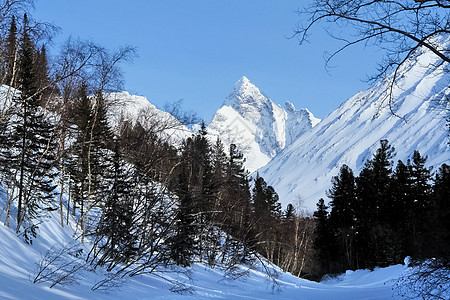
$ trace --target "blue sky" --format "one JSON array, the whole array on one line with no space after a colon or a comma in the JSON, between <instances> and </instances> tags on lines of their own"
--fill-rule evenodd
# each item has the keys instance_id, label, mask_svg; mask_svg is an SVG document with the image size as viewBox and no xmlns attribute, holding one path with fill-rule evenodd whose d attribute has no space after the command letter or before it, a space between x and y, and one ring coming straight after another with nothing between
<instances>
[{"instance_id":1,"label":"blue sky","mask_svg":"<svg viewBox=\"0 0 450 300\"><path fill-rule=\"evenodd\" d=\"M340 45L320 28L314 31L309 44L299 46L297 38L289 39L300 19L296 12L307 1L297 0L229 0L225 1L203 0L88 0L38 0L33 14L36 19L53 23L62 29L54 43L52 51L57 51L58 44L69 36L92 40L109 49L116 49L123 45L136 46L139 55L131 65L123 64L126 91L145 96L154 104L161 108L166 104L182 99L185 110L195 110L201 118L209 121L237 80L244 75L275 102L282 105L287 101L291 101L298 108L306 107L319 118L324 117L357 92L368 88L368 84L362 81L366 75L374 75L379 54L374 49L358 46L342 53L333 62L334 68L325 70L324 52L336 50Z\"/></svg>"}]
</instances>

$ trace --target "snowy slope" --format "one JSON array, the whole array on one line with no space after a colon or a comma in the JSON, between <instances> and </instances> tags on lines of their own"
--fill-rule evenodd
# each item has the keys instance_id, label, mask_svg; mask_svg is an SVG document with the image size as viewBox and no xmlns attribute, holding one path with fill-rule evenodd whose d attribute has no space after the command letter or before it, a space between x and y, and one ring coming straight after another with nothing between
<instances>
[{"instance_id":1,"label":"snowy slope","mask_svg":"<svg viewBox=\"0 0 450 300\"><path fill-rule=\"evenodd\" d=\"M211 269L201 264L194 264L191 269L193 281L185 280L189 287L193 288L192 293L182 295L171 292L168 283L153 275L146 275L124 278L117 287L106 290L90 290L93 284L103 278L104 271L99 268L94 272L84 272L73 284L57 285L53 288L46 282L34 284L30 281L34 278L37 263L48 249L73 242L75 224L72 220L63 228L58 224L58 211L51 212L51 217L40 225L39 237L34 240L33 245L27 245L18 238L13 230L1 224L0 229L0 299L75 299L79 300L84 299L332 299L401 299L392 289L398 277L406 270L406 266L398 265L382 269L377 269L373 272L362 270L354 272L348 272L340 277L323 283L317 283L298 278L286 273L280 273L277 285L275 289L262 272L256 268L252 269L248 277L232 281L224 280L224 271L219 268ZM4 199L0 199L0 205L5 205ZM2 221L5 214L0 214ZM84 250L88 251L87 245Z\"/></svg>"},{"instance_id":2,"label":"snowy slope","mask_svg":"<svg viewBox=\"0 0 450 300\"><path fill-rule=\"evenodd\" d=\"M79 300L84 299L331 299L401 299L392 288L400 276L407 270L405 266L397 265L371 272L366 270L345 273L338 278L322 283L313 282L298 278L287 273L280 272L274 287L256 263L249 272L249 276L232 281L225 279L225 271L218 266L213 270L202 264L194 264L189 270L192 276L192 281L180 275L176 276L168 271L167 276L173 279L182 280L192 289L192 293L180 295L170 291L171 286L167 282L154 275L145 275L120 279L108 290L91 290L93 284L105 278L106 271L99 266L95 271L84 270L72 280L71 284L57 285L51 288L49 282L32 283L37 273L37 265L49 249L57 250L66 245L76 245L88 253L90 240L86 239L86 244L80 244L74 240L80 233L72 216L66 214L67 199L63 199L64 228L60 224L60 210L49 211L47 216L39 226L38 235L31 244L26 244L15 233L16 202L12 203L10 214L10 227L4 225L7 201L0 185L0 299L75 299ZM124 110L112 112L134 120L133 114L140 105L147 106L141 97L131 97L127 94L123 94L125 99ZM80 264L73 264L69 264L69 271ZM65 257L71 257L63 250ZM82 263L80 257L77 262ZM241 266L246 270L248 266Z\"/></svg>"},{"instance_id":3,"label":"snowy slope","mask_svg":"<svg viewBox=\"0 0 450 300\"><path fill-rule=\"evenodd\" d=\"M370 158L378 147L380 139L387 139L395 148L397 153L394 162L400 159L405 162L412 154L414 150L419 150L421 154L429 157L427 166L439 166L443 163L450 163L450 156L445 117L449 110L450 84L450 74L442 71L445 65L439 65L439 60L429 52L422 51L409 61L407 65L401 69L393 90L393 112L402 118L393 115L390 111L388 93L392 76L384 79L368 90L360 92L348 100L326 117L310 131L306 132L262 169L260 173L277 191L283 204L294 203L300 197L308 209L315 210L315 205L320 198L325 196L325 191L330 188L330 179L337 174L341 165L346 164L352 168L357 176L365 161Z\"/></svg>"},{"instance_id":4,"label":"snowy slope","mask_svg":"<svg viewBox=\"0 0 450 300\"><path fill-rule=\"evenodd\" d=\"M231 143L235 143L240 147L247 159L246 166L249 171L253 171L268 163L273 157L298 137L312 128L318 121L307 109L296 110L291 103L287 102L284 108L276 104L270 99L263 95L259 89L254 85L244 76L235 84L232 90L226 98L223 105L217 112L207 129L208 133L214 137L219 136L222 140L227 148Z\"/></svg>"},{"instance_id":5,"label":"snowy slope","mask_svg":"<svg viewBox=\"0 0 450 300\"><path fill-rule=\"evenodd\" d=\"M125 91L118 93L113 93L105 94L105 98L111 105L109 119L110 123L114 128L118 124L120 119L127 120L133 124L138 120L142 125L153 129L164 137L169 139L173 142L179 142L188 137L191 136L192 133L187 127L181 123L173 116L169 113L158 109L143 96L131 95Z\"/></svg>"}]
</instances>

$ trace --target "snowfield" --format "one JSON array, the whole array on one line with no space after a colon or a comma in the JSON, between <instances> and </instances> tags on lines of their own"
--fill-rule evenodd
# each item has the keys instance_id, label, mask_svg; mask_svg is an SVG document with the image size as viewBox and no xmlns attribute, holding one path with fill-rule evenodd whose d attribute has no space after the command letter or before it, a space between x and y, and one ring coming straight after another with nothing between
<instances>
[{"instance_id":1,"label":"snowfield","mask_svg":"<svg viewBox=\"0 0 450 300\"><path fill-rule=\"evenodd\" d=\"M36 264L50 248L73 243L73 236L77 234L73 229L75 225L71 220L63 229L59 223L59 211L50 212L50 217L40 225L38 236L31 245L25 244L15 233L13 229L0 224L0 299L337 299L401 299L392 288L395 284L397 279L407 268L403 265L399 265L377 269L372 272L367 270L350 271L335 278L319 283L298 278L290 274L279 271L275 286L258 267L250 271L248 276L232 281L224 279L224 271L219 268L212 269L202 264L194 264L190 269L192 282L182 275L169 274L170 278L177 279L185 282L192 290L182 294L171 292L172 286L157 276L151 275L145 275L125 278L119 282L118 286L105 290L90 290L94 283L102 279L105 272L98 268L96 272L84 272L70 285L57 285L51 289L49 283L45 282L33 284L32 281L36 273ZM0 215L2 222L5 216L3 210ZM88 252L88 247L84 245L84 250Z\"/></svg>"}]
</instances>

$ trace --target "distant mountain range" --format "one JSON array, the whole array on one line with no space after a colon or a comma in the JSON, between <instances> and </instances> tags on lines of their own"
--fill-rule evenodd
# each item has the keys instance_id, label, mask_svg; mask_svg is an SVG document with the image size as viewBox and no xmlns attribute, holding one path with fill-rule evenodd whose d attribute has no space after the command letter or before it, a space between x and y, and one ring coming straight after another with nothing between
<instances>
[{"instance_id":1,"label":"distant mountain range","mask_svg":"<svg viewBox=\"0 0 450 300\"><path fill-rule=\"evenodd\" d=\"M286 102L284 108L276 104L270 99L263 95L257 87L250 82L248 78L242 77L235 85L225 100L222 107L217 111L212 121L207 128L208 133L213 136L218 136L227 147L232 143L236 144L244 154L247 160L246 165L249 171L253 172L266 164L281 151L299 137L310 130L321 120L314 117L313 114L306 109L297 110L292 103Z\"/></svg>"},{"instance_id":2,"label":"distant mountain range","mask_svg":"<svg viewBox=\"0 0 450 300\"><path fill-rule=\"evenodd\" d=\"M439 167L442 163L450 163L449 132L446 121L449 116L450 106L450 74L444 71L446 66L428 51L419 51L398 71L396 82L392 85L392 76L388 76L366 91L362 91L346 101L322 120L317 119L305 108L297 110L289 101L282 107L263 95L260 90L244 76L236 83L207 128L212 141L218 136L227 147L232 143L237 144L246 157L246 168L252 172L257 171L279 193L282 204L295 203L300 199L304 207L311 211L315 210L315 203L322 197L326 199L326 190L330 188L331 177L337 175L340 166L347 163L357 175L368 158L378 149L380 139L387 139L396 149L395 161L409 159L414 150L419 150L422 155L428 156L427 166ZM165 112L158 110L143 97L132 96L127 93L120 93L115 96L122 99L121 115L127 115L131 119L135 117L137 108L149 106L148 111L170 119ZM170 131L169 135L182 139L193 134L180 124L179 128Z\"/></svg>"}]
</instances>

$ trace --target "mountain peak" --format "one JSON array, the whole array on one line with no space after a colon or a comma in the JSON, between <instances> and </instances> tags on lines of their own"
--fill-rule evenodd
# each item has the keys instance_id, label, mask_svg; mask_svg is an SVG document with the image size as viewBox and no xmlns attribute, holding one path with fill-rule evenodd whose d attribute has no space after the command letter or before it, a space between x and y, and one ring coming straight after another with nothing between
<instances>
[{"instance_id":1,"label":"mountain peak","mask_svg":"<svg viewBox=\"0 0 450 300\"><path fill-rule=\"evenodd\" d=\"M294 112L296 110L294 104L288 101L286 101L285 104L284 109L288 112Z\"/></svg>"},{"instance_id":2,"label":"mountain peak","mask_svg":"<svg viewBox=\"0 0 450 300\"><path fill-rule=\"evenodd\" d=\"M238 110L244 105L248 105L258 107L269 101L254 84L252 84L248 78L243 75L234 85L232 90L226 98L224 102L224 106L230 106Z\"/></svg>"},{"instance_id":3,"label":"mountain peak","mask_svg":"<svg viewBox=\"0 0 450 300\"><path fill-rule=\"evenodd\" d=\"M234 85L234 87L239 89L241 87L252 83L250 81L246 76L242 76Z\"/></svg>"}]
</instances>

